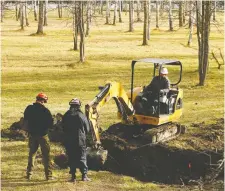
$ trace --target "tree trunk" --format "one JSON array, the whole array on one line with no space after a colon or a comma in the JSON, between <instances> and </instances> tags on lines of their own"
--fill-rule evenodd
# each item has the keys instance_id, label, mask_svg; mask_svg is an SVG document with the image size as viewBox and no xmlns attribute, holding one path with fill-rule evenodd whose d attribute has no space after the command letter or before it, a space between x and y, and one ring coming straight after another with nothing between
<instances>
[{"instance_id":1,"label":"tree trunk","mask_svg":"<svg viewBox=\"0 0 225 191\"><path fill-rule=\"evenodd\" d=\"M173 31L173 27L172 14L172 4L171 0L169 0L169 30L172 31Z\"/></svg>"},{"instance_id":2,"label":"tree trunk","mask_svg":"<svg viewBox=\"0 0 225 191\"><path fill-rule=\"evenodd\" d=\"M59 18L62 18L62 4L61 0L59 0L58 3L58 14Z\"/></svg>"},{"instance_id":3,"label":"tree trunk","mask_svg":"<svg viewBox=\"0 0 225 191\"><path fill-rule=\"evenodd\" d=\"M185 0L183 0L183 12L182 16L183 20L183 25L185 25L186 21L186 14L187 10L186 7L187 1Z\"/></svg>"},{"instance_id":4,"label":"tree trunk","mask_svg":"<svg viewBox=\"0 0 225 191\"><path fill-rule=\"evenodd\" d=\"M114 13L113 25L116 25L117 11L117 6L118 2L119 1L115 0Z\"/></svg>"},{"instance_id":5,"label":"tree trunk","mask_svg":"<svg viewBox=\"0 0 225 191\"><path fill-rule=\"evenodd\" d=\"M43 30L44 16L44 10L43 1L39 1L39 16L38 25L37 34L43 34Z\"/></svg>"},{"instance_id":6,"label":"tree trunk","mask_svg":"<svg viewBox=\"0 0 225 191\"><path fill-rule=\"evenodd\" d=\"M45 0L44 9L44 26L47 26L48 25L47 20L47 16L48 4L48 0Z\"/></svg>"},{"instance_id":7,"label":"tree trunk","mask_svg":"<svg viewBox=\"0 0 225 191\"><path fill-rule=\"evenodd\" d=\"M99 14L101 14L102 16L103 12L103 4L102 0L100 0L99 10Z\"/></svg>"},{"instance_id":8,"label":"tree trunk","mask_svg":"<svg viewBox=\"0 0 225 191\"><path fill-rule=\"evenodd\" d=\"M216 21L216 0L214 0L213 13L213 21Z\"/></svg>"},{"instance_id":9,"label":"tree trunk","mask_svg":"<svg viewBox=\"0 0 225 191\"><path fill-rule=\"evenodd\" d=\"M159 26L159 3L160 2L156 1L156 27L158 30Z\"/></svg>"},{"instance_id":10,"label":"tree trunk","mask_svg":"<svg viewBox=\"0 0 225 191\"><path fill-rule=\"evenodd\" d=\"M179 4L179 27L182 27L183 25L183 1L180 1Z\"/></svg>"},{"instance_id":11,"label":"tree trunk","mask_svg":"<svg viewBox=\"0 0 225 191\"><path fill-rule=\"evenodd\" d=\"M80 34L80 62L82 62L82 64L85 60L85 43L84 28L83 12L83 3L81 0L79 3L79 22L78 22Z\"/></svg>"},{"instance_id":12,"label":"tree trunk","mask_svg":"<svg viewBox=\"0 0 225 191\"><path fill-rule=\"evenodd\" d=\"M140 16L141 10L141 5L140 0L137 0L137 22L141 22L142 21Z\"/></svg>"},{"instance_id":13,"label":"tree trunk","mask_svg":"<svg viewBox=\"0 0 225 191\"><path fill-rule=\"evenodd\" d=\"M151 0L148 0L147 4L148 10L147 11L148 15L148 19L147 32L147 37L149 41L150 39L150 28L151 14Z\"/></svg>"},{"instance_id":14,"label":"tree trunk","mask_svg":"<svg viewBox=\"0 0 225 191\"><path fill-rule=\"evenodd\" d=\"M24 30L24 4L22 1L20 4L20 22L21 30Z\"/></svg>"},{"instance_id":15,"label":"tree trunk","mask_svg":"<svg viewBox=\"0 0 225 191\"><path fill-rule=\"evenodd\" d=\"M129 32L133 32L134 30L133 24L134 22L134 17L133 19L134 13L133 4L133 0L130 0L129 3Z\"/></svg>"},{"instance_id":16,"label":"tree trunk","mask_svg":"<svg viewBox=\"0 0 225 191\"><path fill-rule=\"evenodd\" d=\"M74 2L74 6L73 21L73 31L74 45L74 50L78 50L78 10L76 1Z\"/></svg>"},{"instance_id":17,"label":"tree trunk","mask_svg":"<svg viewBox=\"0 0 225 191\"><path fill-rule=\"evenodd\" d=\"M37 2L38 1L34 0L34 5L33 3L34 9L34 18L36 22L37 20Z\"/></svg>"},{"instance_id":18,"label":"tree trunk","mask_svg":"<svg viewBox=\"0 0 225 191\"><path fill-rule=\"evenodd\" d=\"M189 26L190 30L189 34L188 45L190 47L192 43L193 29L193 19L194 21L193 14L193 9L194 5L193 7L193 2L190 1L190 10L191 10L189 14L190 14L189 17Z\"/></svg>"},{"instance_id":19,"label":"tree trunk","mask_svg":"<svg viewBox=\"0 0 225 191\"><path fill-rule=\"evenodd\" d=\"M122 23L122 19L121 12L122 12L121 8L122 4L121 0L118 1L119 9L119 22Z\"/></svg>"},{"instance_id":20,"label":"tree trunk","mask_svg":"<svg viewBox=\"0 0 225 191\"><path fill-rule=\"evenodd\" d=\"M29 26L28 14L27 7L27 1L25 1L25 14L26 26Z\"/></svg>"},{"instance_id":21,"label":"tree trunk","mask_svg":"<svg viewBox=\"0 0 225 191\"><path fill-rule=\"evenodd\" d=\"M189 1L189 27L190 29L193 21L192 16L193 18L193 2L191 1Z\"/></svg>"},{"instance_id":22,"label":"tree trunk","mask_svg":"<svg viewBox=\"0 0 225 191\"><path fill-rule=\"evenodd\" d=\"M104 24L109 24L109 20L110 10L110 4L109 0L106 0L106 23Z\"/></svg>"},{"instance_id":23,"label":"tree trunk","mask_svg":"<svg viewBox=\"0 0 225 191\"><path fill-rule=\"evenodd\" d=\"M148 5L147 1L145 1L143 2L144 10L144 23L143 27L144 25L143 30L143 41L142 45L148 45L147 31L148 25L148 16L149 16L148 11L148 7L147 3Z\"/></svg>"},{"instance_id":24,"label":"tree trunk","mask_svg":"<svg viewBox=\"0 0 225 191\"><path fill-rule=\"evenodd\" d=\"M86 20L86 32L85 36L87 37L89 35L90 27L91 13L90 15L91 11L91 7L90 3L92 2L88 1L87 4L86 17L87 17Z\"/></svg>"},{"instance_id":25,"label":"tree trunk","mask_svg":"<svg viewBox=\"0 0 225 191\"><path fill-rule=\"evenodd\" d=\"M17 2L15 6L16 12L16 21L20 20L19 19L19 10L21 9L18 9L18 4Z\"/></svg>"},{"instance_id":26,"label":"tree trunk","mask_svg":"<svg viewBox=\"0 0 225 191\"><path fill-rule=\"evenodd\" d=\"M209 42L210 26L210 22L212 11L212 2L210 1L203 1L202 4L202 14L200 13L201 11L199 6L197 6L197 32L199 52L199 69L198 67L199 73L199 84L200 86L204 86L206 78L206 76L208 68L208 62L209 46Z\"/></svg>"},{"instance_id":27,"label":"tree trunk","mask_svg":"<svg viewBox=\"0 0 225 191\"><path fill-rule=\"evenodd\" d=\"M1 3L1 22L3 22L4 12L4 0L2 0Z\"/></svg>"}]
</instances>

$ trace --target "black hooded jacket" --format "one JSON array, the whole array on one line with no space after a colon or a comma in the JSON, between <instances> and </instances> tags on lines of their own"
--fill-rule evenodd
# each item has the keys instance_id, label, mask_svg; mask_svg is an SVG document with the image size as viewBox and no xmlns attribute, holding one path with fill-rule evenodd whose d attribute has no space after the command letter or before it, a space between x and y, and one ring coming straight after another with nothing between
<instances>
[{"instance_id":1,"label":"black hooded jacket","mask_svg":"<svg viewBox=\"0 0 225 191\"><path fill-rule=\"evenodd\" d=\"M37 136L43 136L47 134L48 133L48 129L52 127L53 125L53 119L51 114L49 110L43 105L39 103L33 103L33 105L28 105L24 112L24 120L28 122L28 131L30 135Z\"/></svg>"},{"instance_id":2,"label":"black hooded jacket","mask_svg":"<svg viewBox=\"0 0 225 191\"><path fill-rule=\"evenodd\" d=\"M62 121L63 126L63 130L65 134L65 143L68 144L75 146L86 146L86 136L90 129L88 121L86 117L82 112L80 109L71 107L64 115Z\"/></svg>"}]
</instances>

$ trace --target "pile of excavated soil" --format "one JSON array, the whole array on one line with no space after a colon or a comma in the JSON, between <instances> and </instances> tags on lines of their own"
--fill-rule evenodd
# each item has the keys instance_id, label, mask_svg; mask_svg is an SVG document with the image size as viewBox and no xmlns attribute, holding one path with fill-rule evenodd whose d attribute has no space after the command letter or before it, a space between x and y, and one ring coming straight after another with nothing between
<instances>
[{"instance_id":1,"label":"pile of excavated soil","mask_svg":"<svg viewBox=\"0 0 225 191\"><path fill-rule=\"evenodd\" d=\"M13 123L9 128L1 130L1 137L10 139L11 140L25 140L27 137L28 139L28 134L24 129L24 122L23 124L24 119L22 116L19 121ZM62 114L58 113L55 115L53 115L53 126L50 130L49 128L49 133L48 133L50 141L55 142L62 142L64 137L63 133L62 124Z\"/></svg>"},{"instance_id":2,"label":"pile of excavated soil","mask_svg":"<svg viewBox=\"0 0 225 191\"><path fill-rule=\"evenodd\" d=\"M213 168L217 167L216 165L220 159L223 159L223 145L224 131L223 126L224 122L221 118L216 124L210 125L198 124L199 129L201 125L201 131L198 132L194 131L193 134L180 139L174 140L160 144L155 145L143 143L141 132L135 127L124 126L120 124L117 124L112 126L101 135L102 143L105 149L107 149L111 158L111 163L106 164L105 168L114 171L133 176L144 181L154 181L173 184L188 183L188 181L193 179L196 180L201 178L199 177L205 178L212 172ZM183 145L188 145L190 141L195 142L196 147L180 147L175 146L181 141L186 143ZM194 137L198 137L198 142L194 141ZM115 164L113 168L112 166L113 160ZM216 144L217 150L214 149ZM199 146L202 149L198 149Z\"/></svg>"}]
</instances>

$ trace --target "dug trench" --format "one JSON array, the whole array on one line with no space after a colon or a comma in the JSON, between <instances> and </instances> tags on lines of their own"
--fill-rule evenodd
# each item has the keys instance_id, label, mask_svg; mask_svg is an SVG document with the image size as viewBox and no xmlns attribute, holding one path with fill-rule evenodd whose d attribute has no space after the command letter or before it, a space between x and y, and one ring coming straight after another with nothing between
<instances>
[{"instance_id":1,"label":"dug trench","mask_svg":"<svg viewBox=\"0 0 225 191\"><path fill-rule=\"evenodd\" d=\"M137 127L129 127L118 124L111 125L105 132L104 130L101 134L102 147L108 151L108 156L106 161L101 165L102 159L101 152L97 159L92 157L89 151L88 156L88 165L91 170L105 170L120 174L128 175L143 181L152 181L170 184L187 184L192 180L202 180L210 182L218 178L223 180L223 172L224 152L224 119L218 119L215 124L207 125L203 123L193 124L189 127L185 127L189 130L183 135L169 141L158 144L149 144L143 141L141 131L137 131ZM9 129L1 132L2 137L7 137L10 139L25 139L25 135L21 130L21 119L19 122L15 122ZM55 116L55 124L49 133L50 140L54 142L61 142L63 135L60 118L60 117ZM55 162L60 168L67 168L67 160L66 156L63 152L60 156L54 156Z\"/></svg>"},{"instance_id":2,"label":"dug trench","mask_svg":"<svg viewBox=\"0 0 225 191\"><path fill-rule=\"evenodd\" d=\"M197 150L191 149L178 148L174 146L168 146L167 142L159 144L154 145L150 144L141 145L136 137L134 138L126 136L125 139L122 132L126 132L124 131L123 126L117 125L116 130L120 132L120 134L114 133L115 126L109 128L102 136L102 141L104 148L108 150L109 154L109 158L105 165L105 169L115 172L132 176L140 180L145 181L151 181L160 182L168 184L187 184L191 180L197 180L201 178L212 178L209 177L213 170L212 167L215 167L219 160L223 159L223 149L215 151L206 149L201 151ZM114 162L114 166L112 165Z\"/></svg>"}]
</instances>

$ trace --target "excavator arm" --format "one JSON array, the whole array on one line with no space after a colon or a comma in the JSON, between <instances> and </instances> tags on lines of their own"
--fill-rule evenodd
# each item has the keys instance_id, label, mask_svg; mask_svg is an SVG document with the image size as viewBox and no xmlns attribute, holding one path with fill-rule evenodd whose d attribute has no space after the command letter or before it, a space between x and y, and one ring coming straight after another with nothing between
<instances>
[{"instance_id":1,"label":"excavator arm","mask_svg":"<svg viewBox=\"0 0 225 191\"><path fill-rule=\"evenodd\" d=\"M116 103L118 109L118 113L120 117L121 117L123 122L128 123L129 123L128 116L133 115L134 111L132 104L129 99L126 92L123 88L121 84L117 82L110 82L105 85L105 86L101 88L101 90L89 104L85 105L85 113L89 121L91 129L92 135L93 140L96 147L97 147L101 144L99 132L99 126L98 122L99 114L98 114L101 108L102 107L113 98Z\"/></svg>"}]
</instances>

